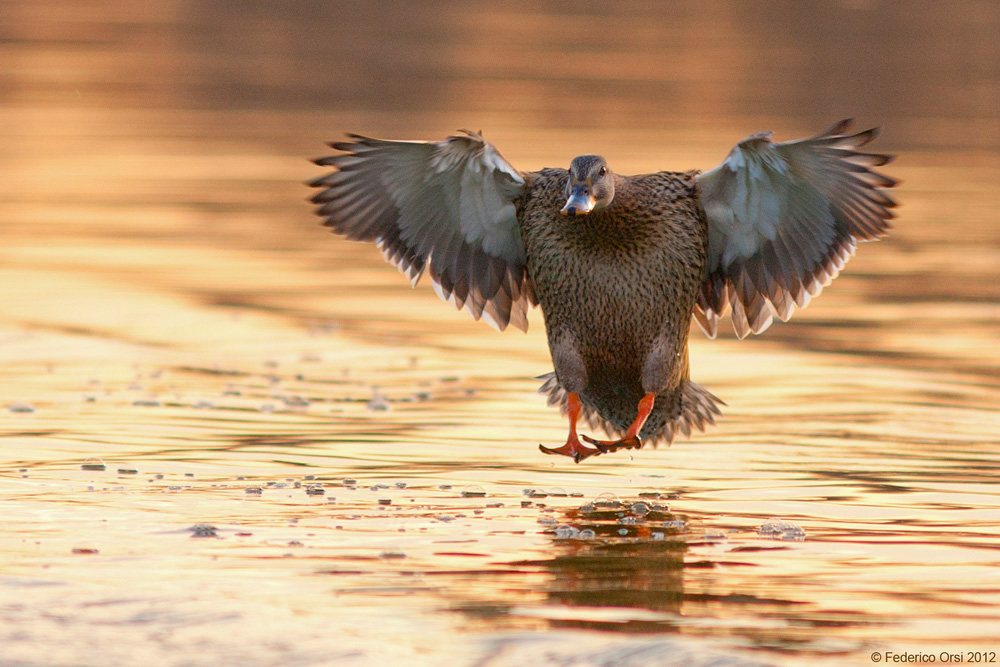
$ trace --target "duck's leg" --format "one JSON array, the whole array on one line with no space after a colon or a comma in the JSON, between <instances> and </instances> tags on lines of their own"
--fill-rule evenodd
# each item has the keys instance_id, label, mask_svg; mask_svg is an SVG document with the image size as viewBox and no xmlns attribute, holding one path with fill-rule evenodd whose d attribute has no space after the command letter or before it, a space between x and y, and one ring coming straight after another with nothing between
<instances>
[{"instance_id":1,"label":"duck's leg","mask_svg":"<svg viewBox=\"0 0 1000 667\"><path fill-rule=\"evenodd\" d=\"M558 448L550 448L540 444L539 448L543 453L548 454L570 456L577 463L593 455L601 454L602 450L587 447L580 442L577 432L577 423L582 406L578 394L569 392L567 402L567 412L569 419L569 435L565 445Z\"/></svg>"},{"instance_id":2,"label":"duck's leg","mask_svg":"<svg viewBox=\"0 0 1000 667\"><path fill-rule=\"evenodd\" d=\"M637 416L623 437L616 441L600 441L583 435L584 440L594 445L603 453L612 453L622 448L626 449L641 448L642 443L638 435L652 410L655 400L655 394L647 392L639 402Z\"/></svg>"}]
</instances>

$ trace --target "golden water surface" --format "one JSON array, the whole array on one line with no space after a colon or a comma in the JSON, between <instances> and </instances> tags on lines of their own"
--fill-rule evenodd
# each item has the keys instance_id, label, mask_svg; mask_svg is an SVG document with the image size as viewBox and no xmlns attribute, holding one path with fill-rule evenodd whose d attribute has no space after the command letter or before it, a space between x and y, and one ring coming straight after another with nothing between
<instances>
[{"instance_id":1,"label":"golden water surface","mask_svg":"<svg viewBox=\"0 0 1000 667\"><path fill-rule=\"evenodd\" d=\"M1000 660L1000 635L1000 11L995 3L785 2L526 2L466 3L8 0L0 12L0 665L614 665L871 664L891 652ZM579 465L537 451L565 440L565 422L536 392L535 377L551 370L540 312L532 312L529 334L497 332L440 302L426 284L414 290L372 248L331 237L313 219L303 182L322 173L307 162L344 131L408 138L440 138L460 127L482 130L519 169L565 166L576 153L601 152L620 173L715 166L737 140L761 128L801 137L850 114L886 130L875 147L901 156L885 171L902 180L897 230L883 242L863 245L840 278L808 309L753 340L691 338L693 377L728 403L719 426L670 447L594 458ZM772 517L795 525L777 536L758 531Z\"/></svg>"}]
</instances>

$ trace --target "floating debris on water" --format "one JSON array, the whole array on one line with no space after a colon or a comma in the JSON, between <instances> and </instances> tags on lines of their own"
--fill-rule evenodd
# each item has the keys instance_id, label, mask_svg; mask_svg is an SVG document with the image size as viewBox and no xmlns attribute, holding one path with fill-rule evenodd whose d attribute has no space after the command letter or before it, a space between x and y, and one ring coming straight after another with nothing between
<instances>
[{"instance_id":1,"label":"floating debris on water","mask_svg":"<svg viewBox=\"0 0 1000 667\"><path fill-rule=\"evenodd\" d=\"M23 402L16 402L8 405L8 410L13 413L31 413L35 412L35 407L29 403Z\"/></svg>"},{"instance_id":2,"label":"floating debris on water","mask_svg":"<svg viewBox=\"0 0 1000 667\"><path fill-rule=\"evenodd\" d=\"M779 539L789 541L804 541L806 534L804 529L792 522L777 518L771 518L764 522L757 530L758 535L774 539Z\"/></svg>"},{"instance_id":3,"label":"floating debris on water","mask_svg":"<svg viewBox=\"0 0 1000 667\"><path fill-rule=\"evenodd\" d=\"M475 498L486 497L487 493L481 486L475 485L470 485L461 491L461 496L468 498Z\"/></svg>"},{"instance_id":4,"label":"floating debris on water","mask_svg":"<svg viewBox=\"0 0 1000 667\"><path fill-rule=\"evenodd\" d=\"M98 554L99 550L95 548L77 547L72 548L72 554Z\"/></svg>"},{"instance_id":5,"label":"floating debris on water","mask_svg":"<svg viewBox=\"0 0 1000 667\"><path fill-rule=\"evenodd\" d=\"M106 465L99 457L93 457L85 460L81 466L81 470L96 471L102 471L106 470Z\"/></svg>"},{"instance_id":6,"label":"floating debris on water","mask_svg":"<svg viewBox=\"0 0 1000 667\"><path fill-rule=\"evenodd\" d=\"M373 397L368 401L367 406L368 409L374 411L387 411L390 407L386 398L380 394L377 388L373 388Z\"/></svg>"},{"instance_id":7,"label":"floating debris on water","mask_svg":"<svg viewBox=\"0 0 1000 667\"><path fill-rule=\"evenodd\" d=\"M203 523L192 525L188 530L192 533L192 538L213 537L218 537L217 529L214 525Z\"/></svg>"}]
</instances>

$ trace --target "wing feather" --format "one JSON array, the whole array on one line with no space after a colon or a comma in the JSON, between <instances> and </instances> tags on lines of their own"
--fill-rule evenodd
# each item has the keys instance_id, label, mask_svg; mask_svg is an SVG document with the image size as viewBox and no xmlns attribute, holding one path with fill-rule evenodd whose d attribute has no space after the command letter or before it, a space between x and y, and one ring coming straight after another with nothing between
<instances>
[{"instance_id":1,"label":"wing feather","mask_svg":"<svg viewBox=\"0 0 1000 667\"><path fill-rule=\"evenodd\" d=\"M776 316L785 322L836 277L860 241L874 240L888 233L897 203L885 190L898 184L896 180L872 170L890 162L893 156L856 150L876 138L877 128L849 135L851 120L843 120L813 138L774 144L769 133L756 133L738 144L720 166L698 176L702 202L709 225L709 258L693 316L710 338L716 335L718 319L731 309L734 328L739 338L766 330Z\"/></svg>"},{"instance_id":2,"label":"wing feather","mask_svg":"<svg viewBox=\"0 0 1000 667\"><path fill-rule=\"evenodd\" d=\"M314 160L319 165L337 169L309 183L320 190L312 199L326 226L352 240L375 242L385 259L406 275L414 286L427 269L441 298L467 310L476 320L483 318L502 331L509 323L523 330L527 328L527 308L533 301L516 214L516 202L523 194L526 180L480 134L467 131L439 142L387 141L349 133L348 140L328 144L342 153Z\"/></svg>"}]
</instances>

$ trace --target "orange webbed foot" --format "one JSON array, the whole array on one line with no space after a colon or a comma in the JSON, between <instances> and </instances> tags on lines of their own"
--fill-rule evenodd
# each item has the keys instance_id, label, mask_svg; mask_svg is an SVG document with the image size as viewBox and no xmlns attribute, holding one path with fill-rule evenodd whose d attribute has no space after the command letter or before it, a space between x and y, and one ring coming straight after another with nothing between
<instances>
[{"instance_id":1,"label":"orange webbed foot","mask_svg":"<svg viewBox=\"0 0 1000 667\"><path fill-rule=\"evenodd\" d=\"M623 449L631 450L632 449L640 449L643 445L642 441L635 435L630 435L626 434L626 436L616 441L605 441L597 440L586 435L582 436L585 441L593 445L603 453L613 453Z\"/></svg>"},{"instance_id":2,"label":"orange webbed foot","mask_svg":"<svg viewBox=\"0 0 1000 667\"><path fill-rule=\"evenodd\" d=\"M539 448L542 453L553 455L562 455L572 457L574 462L578 463L592 456L604 453L599 449L592 448L584 446L576 437L571 436L563 446L556 448L550 448L543 445L539 444Z\"/></svg>"}]
</instances>

